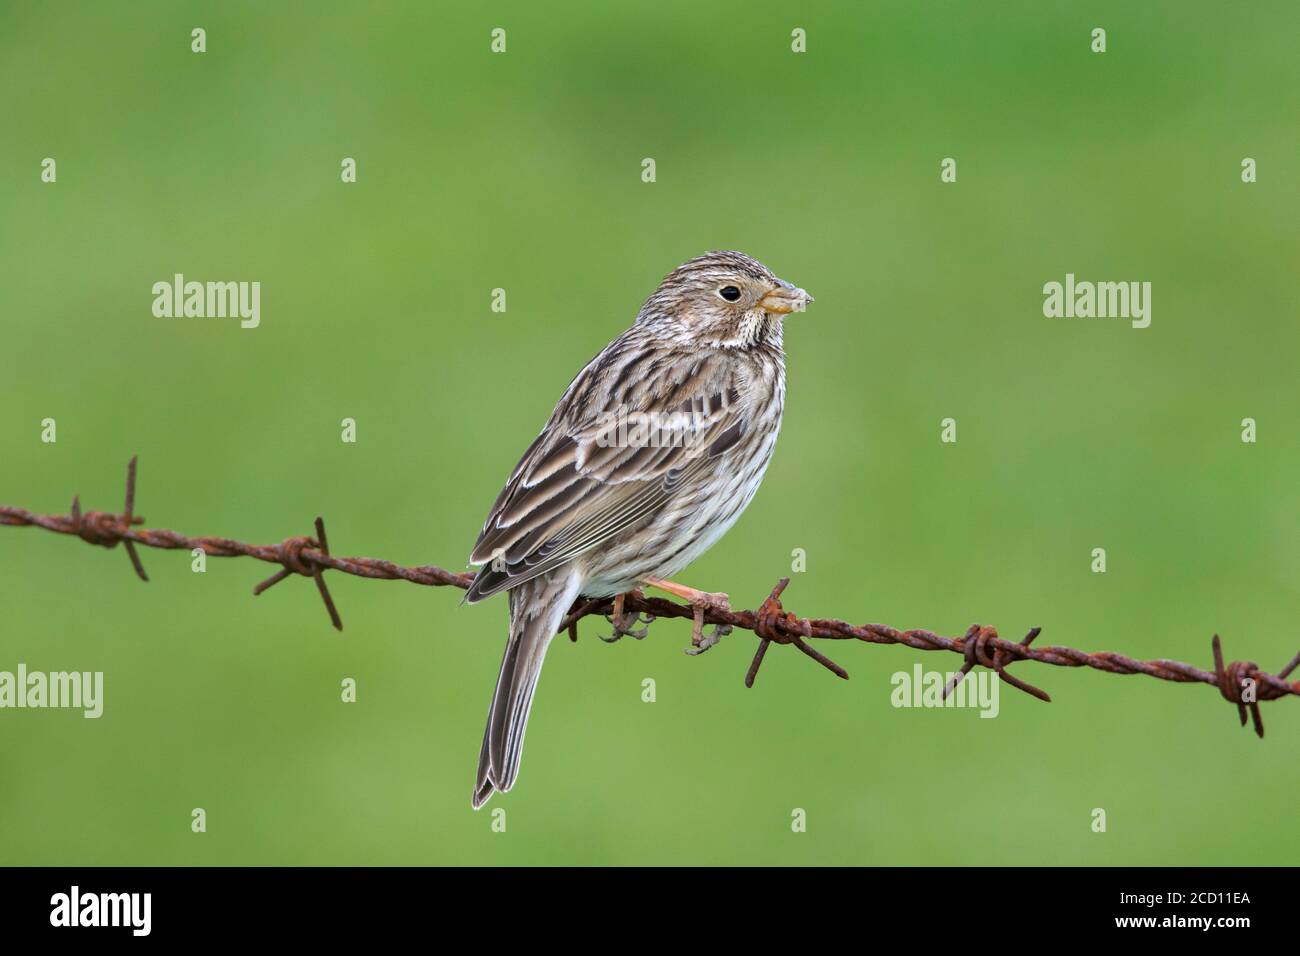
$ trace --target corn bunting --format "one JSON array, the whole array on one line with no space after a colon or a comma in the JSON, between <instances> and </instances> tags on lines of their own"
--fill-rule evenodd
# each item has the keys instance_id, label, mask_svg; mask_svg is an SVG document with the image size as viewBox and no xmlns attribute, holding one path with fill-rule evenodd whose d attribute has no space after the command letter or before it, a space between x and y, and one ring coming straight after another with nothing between
<instances>
[{"instance_id":1,"label":"corn bunting","mask_svg":"<svg viewBox=\"0 0 1300 956\"><path fill-rule=\"evenodd\" d=\"M744 254L724 250L693 258L670 273L642 306L633 325L592 359L570 383L543 429L524 454L490 510L470 561L481 566L466 598L471 603L508 590L510 630L482 743L472 805L480 808L496 790L509 791L517 778L528 716L546 650L567 611L578 597L615 597L615 636L622 629L621 595L647 584L689 600L695 608L725 604L727 595L702 592L668 581L729 530L755 494L772 454L781 422L785 387L782 325L785 314L802 309L813 298ZM701 647L698 613L692 641Z\"/></svg>"}]
</instances>

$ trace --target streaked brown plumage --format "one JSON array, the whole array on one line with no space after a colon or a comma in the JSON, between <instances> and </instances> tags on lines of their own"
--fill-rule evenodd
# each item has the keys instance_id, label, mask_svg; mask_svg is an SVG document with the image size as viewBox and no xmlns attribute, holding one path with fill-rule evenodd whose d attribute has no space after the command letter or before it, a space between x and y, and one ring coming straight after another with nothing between
<instances>
[{"instance_id":1,"label":"streaked brown plumage","mask_svg":"<svg viewBox=\"0 0 1300 956\"><path fill-rule=\"evenodd\" d=\"M495 790L509 791L517 776L528 714L545 652L562 618L577 596L611 596L677 573L728 530L755 494L772 454L781 420L785 388L782 328L784 314L802 309L812 296L777 278L758 261L737 252L713 252L689 261L670 273L643 305L633 326L603 349L570 383L544 428L520 460L489 513L470 560L482 566L466 597L472 603L503 590L509 591L510 631L482 745L472 806L480 807Z\"/></svg>"}]
</instances>

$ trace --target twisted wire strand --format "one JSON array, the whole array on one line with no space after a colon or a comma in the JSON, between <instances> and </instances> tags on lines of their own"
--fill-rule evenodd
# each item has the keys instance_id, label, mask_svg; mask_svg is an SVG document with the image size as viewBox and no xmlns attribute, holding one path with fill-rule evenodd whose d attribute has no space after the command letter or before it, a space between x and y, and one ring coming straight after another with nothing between
<instances>
[{"instance_id":1,"label":"twisted wire strand","mask_svg":"<svg viewBox=\"0 0 1300 956\"><path fill-rule=\"evenodd\" d=\"M1222 697L1236 706L1242 726L1250 715L1258 736L1264 736L1259 702L1300 695L1300 682L1286 679L1300 664L1300 652L1276 674L1264 671L1253 661L1224 662L1218 634L1211 639L1215 668L1211 672L1183 662L1163 659L1144 661L1113 652L1090 653L1066 646L1030 646L1042 629L1034 628L1017 643L999 636L995 628L975 624L962 637L948 637L923 629L900 630L878 622L860 625L837 619L800 618L783 608L780 598L790 580L783 577L756 611L677 603L635 591L618 599L579 599L559 629L576 641L578 621L595 614L613 619L616 641L623 633L643 637L644 631L630 631L621 623L627 616L647 623L657 618L691 618L698 636L701 625L714 625L716 636L693 650L697 653L716 642L718 636L737 628L754 633L760 643L744 679L752 687L771 643L790 645L845 680L849 673L807 642L811 640L854 640L876 644L897 644L924 651L948 651L964 657L964 664L943 692L945 696L976 666L989 669L1010 685L1048 703L1049 694L1006 672L1012 662L1031 661L1058 667L1085 667L1112 674L1141 675L1177 683L1204 683L1218 688ZM326 569L369 579L402 580L423 586L468 588L475 575L427 565L408 568L384 559L331 555L322 518L315 518L315 536L292 536L276 544L251 544L219 536L190 536L171 530L139 527L144 519L134 514L137 458L130 459L123 513L81 510L79 498L74 497L69 515L41 515L19 507L0 505L0 525L37 527L56 533L74 535L91 544L112 549L122 543L139 578L149 580L135 546L172 550L200 550L211 557L249 557L281 568L253 588L254 596L295 574L314 578L335 629L342 630L342 622L322 574Z\"/></svg>"}]
</instances>

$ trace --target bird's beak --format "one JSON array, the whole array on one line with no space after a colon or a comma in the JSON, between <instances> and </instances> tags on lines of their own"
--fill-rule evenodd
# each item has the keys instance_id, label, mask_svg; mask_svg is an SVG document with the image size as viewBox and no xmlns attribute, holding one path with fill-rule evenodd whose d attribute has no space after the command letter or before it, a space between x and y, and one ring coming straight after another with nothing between
<instances>
[{"instance_id":1,"label":"bird's beak","mask_svg":"<svg viewBox=\"0 0 1300 956\"><path fill-rule=\"evenodd\" d=\"M803 311L808 303L814 301L813 297L804 290L782 280L777 280L779 285L768 293L759 303L760 307L768 313L786 314L797 311Z\"/></svg>"}]
</instances>

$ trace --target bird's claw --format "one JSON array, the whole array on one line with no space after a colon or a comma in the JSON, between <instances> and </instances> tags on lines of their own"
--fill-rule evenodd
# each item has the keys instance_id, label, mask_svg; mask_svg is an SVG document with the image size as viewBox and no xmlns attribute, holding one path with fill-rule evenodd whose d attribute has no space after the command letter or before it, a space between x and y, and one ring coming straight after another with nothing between
<instances>
[{"instance_id":1,"label":"bird's claw","mask_svg":"<svg viewBox=\"0 0 1300 956\"><path fill-rule=\"evenodd\" d=\"M717 624L707 633L701 634L697 643L693 632L691 646L684 649L686 654L693 656L701 654L716 644L724 637L730 634L733 629L730 625Z\"/></svg>"},{"instance_id":2,"label":"bird's claw","mask_svg":"<svg viewBox=\"0 0 1300 956\"><path fill-rule=\"evenodd\" d=\"M708 634L703 633L705 610L730 611L729 595L721 592L700 592L699 597L691 602L693 616L691 646L685 649L685 653L692 656L701 654L716 644L732 631L732 626L724 624L715 624Z\"/></svg>"},{"instance_id":3,"label":"bird's claw","mask_svg":"<svg viewBox=\"0 0 1300 956\"><path fill-rule=\"evenodd\" d=\"M648 625L654 621L654 616L650 614L643 615L638 612L627 614L623 611L626 595L621 594L615 597L611 614L606 616L606 620L610 622L613 631L610 637L598 636L600 640L606 643L615 643L624 636L631 636L637 640L641 640L648 636ZM646 625L640 628L635 628L638 623Z\"/></svg>"},{"instance_id":4,"label":"bird's claw","mask_svg":"<svg viewBox=\"0 0 1300 956\"><path fill-rule=\"evenodd\" d=\"M610 622L613 632L609 637L597 635L602 642L609 643L615 643L624 636L630 636L637 640L642 640L648 636L648 625L654 621L654 615L634 613L619 616L607 615L606 620ZM647 626L638 628L634 626L639 623Z\"/></svg>"}]
</instances>

